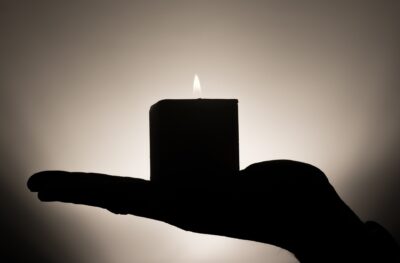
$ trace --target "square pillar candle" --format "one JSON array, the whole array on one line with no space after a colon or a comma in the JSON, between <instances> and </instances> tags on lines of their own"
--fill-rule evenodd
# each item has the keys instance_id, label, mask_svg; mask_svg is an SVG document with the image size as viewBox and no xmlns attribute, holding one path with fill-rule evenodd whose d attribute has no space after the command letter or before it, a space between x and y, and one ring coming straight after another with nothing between
<instances>
[{"instance_id":1,"label":"square pillar candle","mask_svg":"<svg viewBox=\"0 0 400 263\"><path fill-rule=\"evenodd\" d=\"M167 99L158 102L151 107L150 112L150 147L151 181L164 182L204 182L220 176L232 176L238 173L239 169L238 111L238 101L234 99L185 99L181 100Z\"/></svg>"}]
</instances>

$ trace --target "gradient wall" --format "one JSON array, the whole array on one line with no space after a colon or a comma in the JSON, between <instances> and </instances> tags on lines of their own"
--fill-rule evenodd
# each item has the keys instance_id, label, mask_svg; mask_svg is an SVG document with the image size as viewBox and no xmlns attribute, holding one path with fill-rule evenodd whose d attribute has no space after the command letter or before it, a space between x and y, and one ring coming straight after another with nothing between
<instances>
[{"instance_id":1,"label":"gradient wall","mask_svg":"<svg viewBox=\"0 0 400 263\"><path fill-rule=\"evenodd\" d=\"M192 98L192 83L195 72L200 76L204 98L237 98L239 102L240 146L241 168L258 161L281 158L308 162L321 168L346 202L365 220L377 220L400 240L399 190L400 184L400 91L399 87L400 35L398 24L400 8L398 1L106 1L2 1L0 5L0 107L1 111L0 168L1 225L4 256L41 262L297 262L288 252L264 244L189 233L166 224L131 216L117 216L100 209L59 203L41 203L26 188L26 179L38 170L59 169L74 171L89 171L144 178L149 178L149 135L148 110L153 103L164 98Z\"/></svg>"}]
</instances>

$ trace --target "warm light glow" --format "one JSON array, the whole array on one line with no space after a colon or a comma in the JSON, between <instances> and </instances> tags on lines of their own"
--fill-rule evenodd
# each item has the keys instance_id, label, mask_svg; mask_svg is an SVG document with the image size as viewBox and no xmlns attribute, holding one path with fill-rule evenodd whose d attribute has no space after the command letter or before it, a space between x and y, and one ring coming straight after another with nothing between
<instances>
[{"instance_id":1,"label":"warm light glow","mask_svg":"<svg viewBox=\"0 0 400 263\"><path fill-rule=\"evenodd\" d=\"M196 73L194 77L193 88L193 95L200 97L201 95L201 87L199 78L197 74Z\"/></svg>"}]
</instances>

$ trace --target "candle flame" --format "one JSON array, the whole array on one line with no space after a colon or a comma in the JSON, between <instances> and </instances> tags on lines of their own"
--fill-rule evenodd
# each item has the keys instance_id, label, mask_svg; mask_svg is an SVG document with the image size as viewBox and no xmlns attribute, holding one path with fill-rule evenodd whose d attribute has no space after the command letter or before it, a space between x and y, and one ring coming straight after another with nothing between
<instances>
[{"instance_id":1,"label":"candle flame","mask_svg":"<svg viewBox=\"0 0 400 263\"><path fill-rule=\"evenodd\" d=\"M201 87L199 78L197 74L194 75L193 90L193 95L196 95L200 97L201 95Z\"/></svg>"}]
</instances>

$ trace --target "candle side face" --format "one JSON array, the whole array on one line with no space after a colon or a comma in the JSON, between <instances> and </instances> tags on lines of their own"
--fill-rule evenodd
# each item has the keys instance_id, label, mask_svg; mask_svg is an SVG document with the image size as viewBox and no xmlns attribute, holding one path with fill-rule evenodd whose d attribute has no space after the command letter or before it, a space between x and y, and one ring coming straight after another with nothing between
<instances>
[{"instance_id":1,"label":"candle side face","mask_svg":"<svg viewBox=\"0 0 400 263\"><path fill-rule=\"evenodd\" d=\"M217 176L231 176L238 173L239 169L238 113L237 100L203 99L195 100L163 100L153 105L150 110L150 147L151 181L200 181Z\"/></svg>"}]
</instances>

